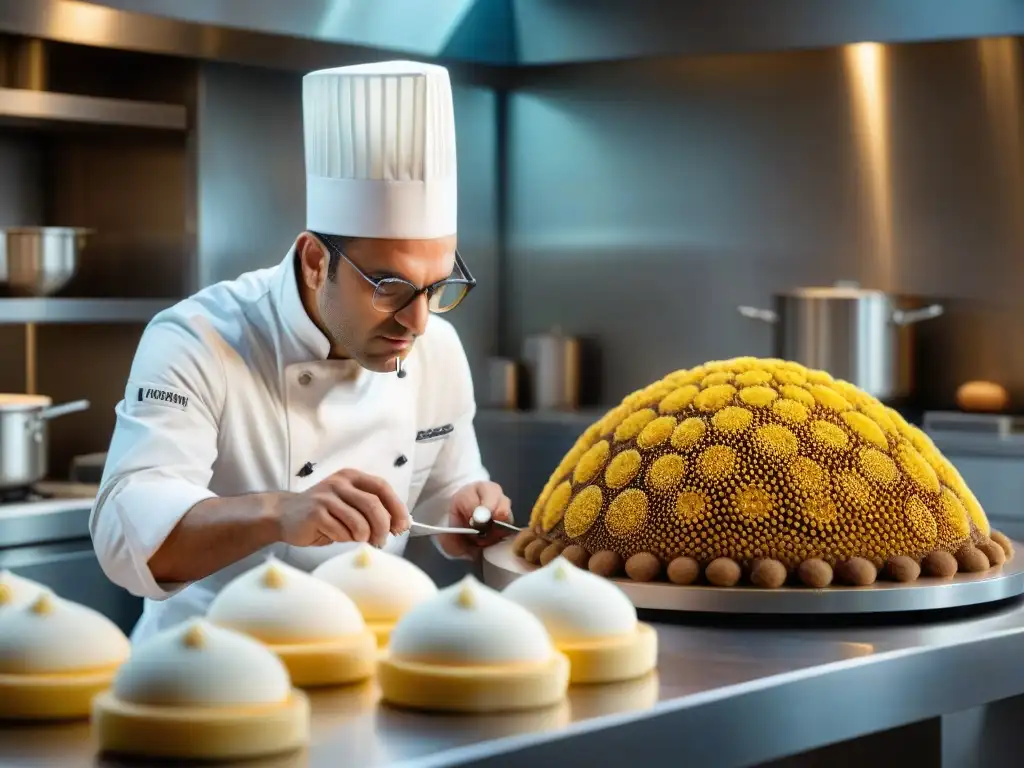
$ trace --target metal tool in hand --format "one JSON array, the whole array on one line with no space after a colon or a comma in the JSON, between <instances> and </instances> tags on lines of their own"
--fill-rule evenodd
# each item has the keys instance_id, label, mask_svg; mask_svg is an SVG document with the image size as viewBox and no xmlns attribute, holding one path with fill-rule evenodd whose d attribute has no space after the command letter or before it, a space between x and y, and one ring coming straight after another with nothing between
<instances>
[{"instance_id":1,"label":"metal tool in hand","mask_svg":"<svg viewBox=\"0 0 1024 768\"><path fill-rule=\"evenodd\" d=\"M482 536L488 535L494 526L503 528L511 532L519 533L521 529L513 524L505 521L495 519L491 510L483 506L479 506L474 511L470 519L470 526Z\"/></svg>"},{"instance_id":2,"label":"metal tool in hand","mask_svg":"<svg viewBox=\"0 0 1024 768\"><path fill-rule=\"evenodd\" d=\"M472 535L484 537L496 526L518 533L521 529L510 523L494 519L492 511L482 506L475 509L469 521L470 527L458 527L434 526L412 521L411 526L411 531L418 532L422 535L431 535L454 534Z\"/></svg>"}]
</instances>

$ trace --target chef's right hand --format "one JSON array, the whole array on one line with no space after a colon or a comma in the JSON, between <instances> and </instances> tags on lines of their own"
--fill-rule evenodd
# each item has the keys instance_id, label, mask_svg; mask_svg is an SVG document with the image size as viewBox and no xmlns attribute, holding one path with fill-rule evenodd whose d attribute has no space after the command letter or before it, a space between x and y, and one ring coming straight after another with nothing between
<instances>
[{"instance_id":1,"label":"chef's right hand","mask_svg":"<svg viewBox=\"0 0 1024 768\"><path fill-rule=\"evenodd\" d=\"M280 540L294 546L323 546L338 542L359 542L381 547L385 544L389 533L398 534L405 532L410 527L410 517L407 508L385 480L356 470L345 469L331 475L302 493L277 493L273 511L280 529Z\"/></svg>"}]
</instances>

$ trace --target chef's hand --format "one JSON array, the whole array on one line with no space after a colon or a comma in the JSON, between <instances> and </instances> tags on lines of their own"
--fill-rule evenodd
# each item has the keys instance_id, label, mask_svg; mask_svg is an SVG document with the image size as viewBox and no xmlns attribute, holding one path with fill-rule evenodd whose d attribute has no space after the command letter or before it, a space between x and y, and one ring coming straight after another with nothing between
<instances>
[{"instance_id":1,"label":"chef's hand","mask_svg":"<svg viewBox=\"0 0 1024 768\"><path fill-rule=\"evenodd\" d=\"M294 546L322 546L337 542L360 542L379 547L384 545L389 533L400 534L409 529L410 518L407 508L384 479L350 469L344 469L327 477L316 485L301 493L277 493L273 511L280 529L280 540Z\"/></svg>"},{"instance_id":2,"label":"chef's hand","mask_svg":"<svg viewBox=\"0 0 1024 768\"><path fill-rule=\"evenodd\" d=\"M470 484L459 490L452 499L448 522L450 527L468 528L474 509L481 506L491 510L494 519L512 523L511 502L497 483L483 481ZM463 534L446 534L439 537L439 543L448 555L459 558L475 557L481 549L493 545L511 532L498 526L493 526L487 537L476 537Z\"/></svg>"}]
</instances>

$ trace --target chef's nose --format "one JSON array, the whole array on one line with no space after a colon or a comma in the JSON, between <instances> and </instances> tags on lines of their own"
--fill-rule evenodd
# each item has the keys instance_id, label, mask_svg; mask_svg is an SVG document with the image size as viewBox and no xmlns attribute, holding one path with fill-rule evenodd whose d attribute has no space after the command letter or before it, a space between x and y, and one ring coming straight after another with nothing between
<instances>
[{"instance_id":1,"label":"chef's nose","mask_svg":"<svg viewBox=\"0 0 1024 768\"><path fill-rule=\"evenodd\" d=\"M395 314L395 318L403 327L412 332L413 335L418 336L424 332L429 313L428 301L426 296L420 295L410 304Z\"/></svg>"}]
</instances>

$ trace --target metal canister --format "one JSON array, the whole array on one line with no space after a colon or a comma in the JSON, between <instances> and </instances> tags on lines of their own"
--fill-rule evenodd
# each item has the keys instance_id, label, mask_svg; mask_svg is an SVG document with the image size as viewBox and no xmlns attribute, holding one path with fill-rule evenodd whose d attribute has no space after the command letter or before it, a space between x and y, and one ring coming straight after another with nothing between
<instances>
[{"instance_id":1,"label":"metal canister","mask_svg":"<svg viewBox=\"0 0 1024 768\"><path fill-rule=\"evenodd\" d=\"M528 382L530 404L534 409L571 411L578 409L580 396L580 344L578 339L565 335L557 328L548 333L528 336L524 344L523 358Z\"/></svg>"},{"instance_id":2,"label":"metal canister","mask_svg":"<svg viewBox=\"0 0 1024 768\"><path fill-rule=\"evenodd\" d=\"M504 358L490 358L487 362L487 388L483 399L487 407L495 409L514 410L520 406L520 391L519 387L520 367L515 360Z\"/></svg>"}]
</instances>

